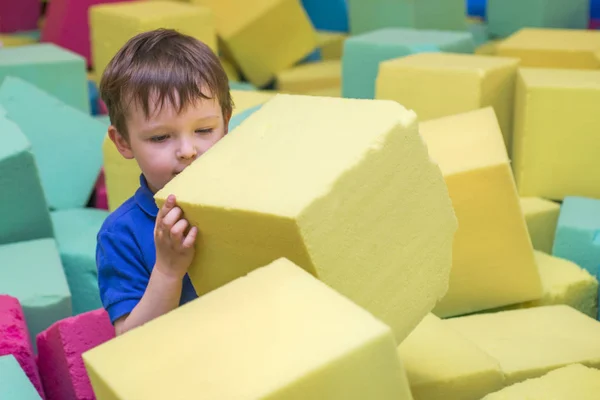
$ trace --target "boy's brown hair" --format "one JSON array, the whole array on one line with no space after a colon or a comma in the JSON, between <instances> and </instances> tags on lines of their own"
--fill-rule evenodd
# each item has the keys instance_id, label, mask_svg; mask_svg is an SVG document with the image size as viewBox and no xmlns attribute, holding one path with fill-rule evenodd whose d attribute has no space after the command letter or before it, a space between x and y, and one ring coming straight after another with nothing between
<instances>
[{"instance_id":1,"label":"boy's brown hair","mask_svg":"<svg viewBox=\"0 0 600 400\"><path fill-rule=\"evenodd\" d=\"M159 29L139 34L130 39L111 60L104 71L99 87L100 95L107 107L111 123L121 135L128 139L126 120L129 105L133 102L139 104L148 119L150 112L150 98L157 94L157 108L162 108L166 100L180 112L200 98L212 99L214 95L219 102L225 119L231 117L233 103L230 92L228 78L216 54L204 43L194 38L171 29Z\"/></svg>"}]
</instances>

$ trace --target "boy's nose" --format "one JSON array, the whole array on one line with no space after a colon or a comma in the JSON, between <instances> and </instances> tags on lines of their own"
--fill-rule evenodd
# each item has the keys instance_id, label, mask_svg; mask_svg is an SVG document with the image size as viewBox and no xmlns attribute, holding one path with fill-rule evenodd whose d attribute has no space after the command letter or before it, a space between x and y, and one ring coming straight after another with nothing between
<instances>
[{"instance_id":1,"label":"boy's nose","mask_svg":"<svg viewBox=\"0 0 600 400\"><path fill-rule=\"evenodd\" d=\"M194 159L197 155L197 150L192 141L190 140L182 140L180 147L178 151L178 157L181 159Z\"/></svg>"}]
</instances>

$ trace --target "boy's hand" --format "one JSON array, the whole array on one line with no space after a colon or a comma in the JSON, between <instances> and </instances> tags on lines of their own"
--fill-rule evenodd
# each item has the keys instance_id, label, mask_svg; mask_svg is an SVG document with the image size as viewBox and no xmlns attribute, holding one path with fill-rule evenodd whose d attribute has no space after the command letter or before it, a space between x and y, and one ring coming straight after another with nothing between
<instances>
[{"instance_id":1,"label":"boy's hand","mask_svg":"<svg viewBox=\"0 0 600 400\"><path fill-rule=\"evenodd\" d=\"M156 268L159 268L162 273L182 279L186 273L192 261L195 251L195 243L198 231L197 227L192 227L185 235L189 225L187 220L182 218L183 212L176 204L175 196L170 195L164 205L159 211L157 215L154 234L156 249Z\"/></svg>"}]
</instances>

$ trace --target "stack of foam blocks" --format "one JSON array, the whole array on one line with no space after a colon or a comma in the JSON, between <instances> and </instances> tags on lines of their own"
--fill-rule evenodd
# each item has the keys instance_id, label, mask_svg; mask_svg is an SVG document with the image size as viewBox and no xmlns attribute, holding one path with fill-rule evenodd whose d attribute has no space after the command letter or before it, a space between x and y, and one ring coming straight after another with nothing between
<instances>
[{"instance_id":1,"label":"stack of foam blocks","mask_svg":"<svg viewBox=\"0 0 600 400\"><path fill-rule=\"evenodd\" d=\"M51 0L42 8L38 0L0 2L0 195L0 398L21 399L341 399L489 400L502 399L597 399L600 394L600 317L598 309L600 262L600 171L597 167L600 90L600 32L586 29L593 21L595 5L582 0L542 1L526 5L520 1L296 0L231 1ZM102 72L115 52L136 33L157 28L173 28L202 40L218 53L230 80L235 107L228 135L154 196L158 206L175 193L191 223L199 225L204 241L188 273L200 298L117 338L98 295L95 259L96 235L106 216L137 190L140 171L134 160L123 160L106 134L110 121L96 91Z\"/></svg>"}]
</instances>

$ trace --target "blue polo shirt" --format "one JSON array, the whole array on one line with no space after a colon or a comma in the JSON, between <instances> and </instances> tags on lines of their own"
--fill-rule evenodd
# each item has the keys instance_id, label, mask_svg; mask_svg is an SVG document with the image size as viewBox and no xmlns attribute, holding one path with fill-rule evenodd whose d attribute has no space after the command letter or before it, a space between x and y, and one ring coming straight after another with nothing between
<instances>
[{"instance_id":1,"label":"blue polo shirt","mask_svg":"<svg viewBox=\"0 0 600 400\"><path fill-rule=\"evenodd\" d=\"M149 188L145 177L140 175L140 186L136 193L108 216L104 222L97 236L96 258L98 274L98 282L102 304L109 314L112 323L120 317L131 312L141 299L144 294L149 281L156 257L154 238L154 229L158 208L155 202L153 194ZM197 295L187 274L184 276L180 305L195 299Z\"/></svg>"}]
</instances>

